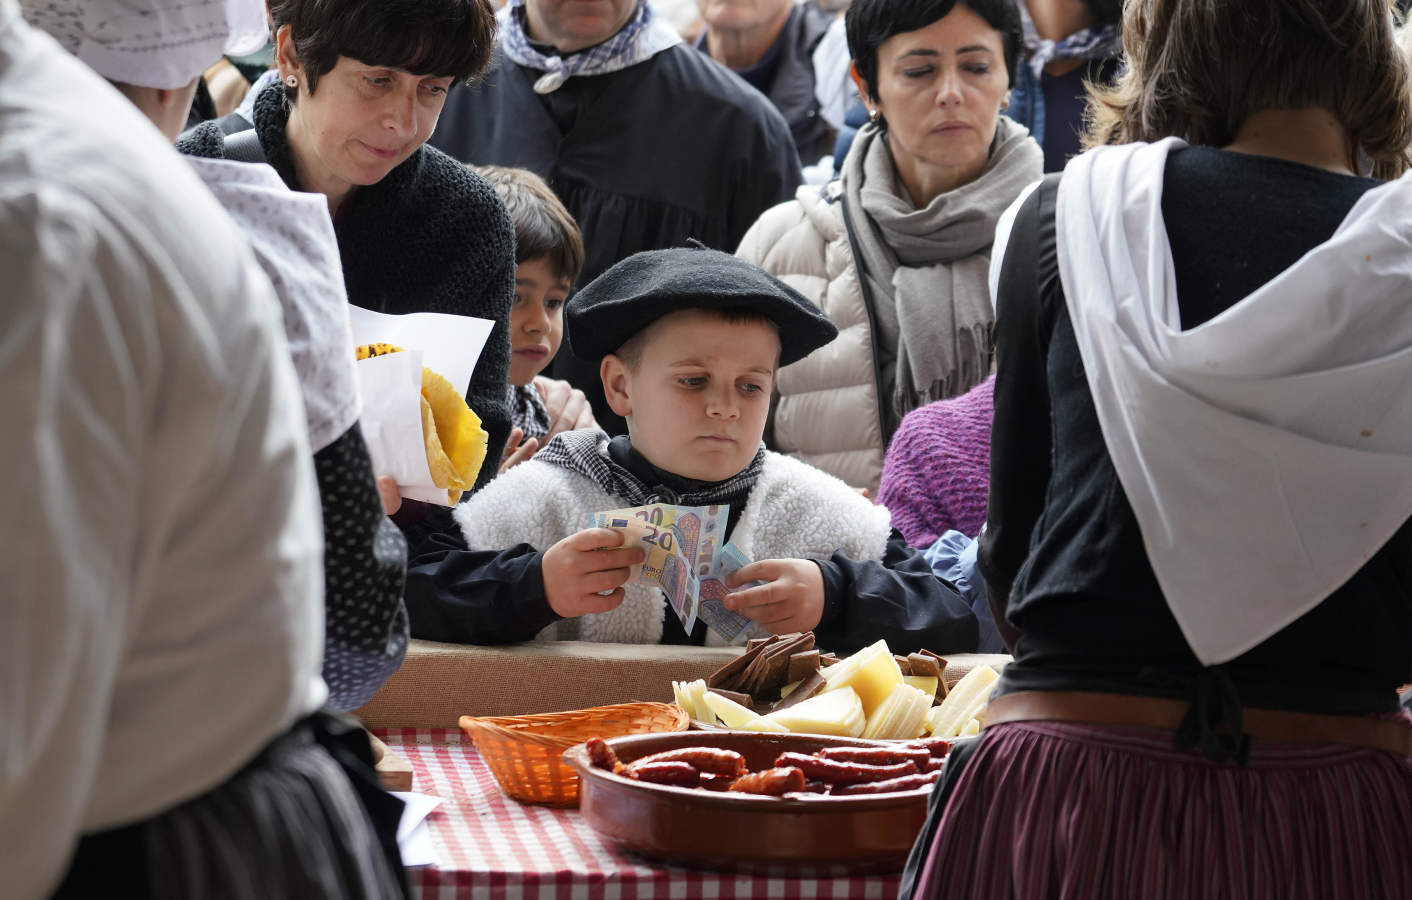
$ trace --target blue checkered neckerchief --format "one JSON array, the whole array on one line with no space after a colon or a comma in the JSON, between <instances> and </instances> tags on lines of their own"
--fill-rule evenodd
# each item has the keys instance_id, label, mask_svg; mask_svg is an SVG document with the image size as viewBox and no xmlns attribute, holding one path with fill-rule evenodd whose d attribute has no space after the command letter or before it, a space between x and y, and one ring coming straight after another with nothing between
<instances>
[{"instance_id":1,"label":"blue checkered neckerchief","mask_svg":"<svg viewBox=\"0 0 1412 900\"><path fill-rule=\"evenodd\" d=\"M1082 60L1105 59L1118 56L1122 53L1121 28L1115 24L1102 25L1083 29L1056 42L1040 37L1024 3L1018 4L1022 22L1026 60L1037 80L1048 63L1061 60Z\"/></svg>"},{"instance_id":2,"label":"blue checkered neckerchief","mask_svg":"<svg viewBox=\"0 0 1412 900\"><path fill-rule=\"evenodd\" d=\"M535 93L547 94L556 90L572 77L604 74L633 66L682 41L678 33L655 17L648 3L639 0L635 13L625 26L606 41L565 57L541 54L531 42L524 28L524 0L512 0L499 13L502 52L515 63L544 72L534 83Z\"/></svg>"}]
</instances>

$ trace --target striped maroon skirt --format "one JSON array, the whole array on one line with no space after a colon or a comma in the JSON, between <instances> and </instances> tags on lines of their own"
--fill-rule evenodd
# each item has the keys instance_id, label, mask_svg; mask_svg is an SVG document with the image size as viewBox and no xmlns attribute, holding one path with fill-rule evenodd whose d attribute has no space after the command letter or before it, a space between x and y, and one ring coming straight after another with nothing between
<instances>
[{"instance_id":1,"label":"striped maroon skirt","mask_svg":"<svg viewBox=\"0 0 1412 900\"><path fill-rule=\"evenodd\" d=\"M915 898L1016 900L1189 900L1264 900L1404 900L1412 896L1412 761L1386 752L1339 745L1253 741L1249 764L1217 763L1172 748L1172 733L1139 728L1063 723L1009 723L989 729L956 775L916 881Z\"/></svg>"}]
</instances>

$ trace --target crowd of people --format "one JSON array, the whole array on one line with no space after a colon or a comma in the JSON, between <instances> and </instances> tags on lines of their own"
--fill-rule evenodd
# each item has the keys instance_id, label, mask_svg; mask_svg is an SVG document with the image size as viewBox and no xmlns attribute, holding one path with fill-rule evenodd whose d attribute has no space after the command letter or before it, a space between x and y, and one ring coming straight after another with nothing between
<instances>
[{"instance_id":1,"label":"crowd of people","mask_svg":"<svg viewBox=\"0 0 1412 900\"><path fill-rule=\"evenodd\" d=\"M395 839L400 802L378 789L366 736L346 719L400 667L411 637L483 645L535 640L724 644L707 622L683 623L659 589L631 577L645 551L588 522L596 512L654 503L722 507L730 540L753 560L728 577L725 606L761 633L812 631L823 648L1010 652L979 740L952 752L902 882L902 898L1403 897L1412 874L1412 722L1397 696L1412 674L1412 38L1390 0L698 0L687 7L646 0L55 0L0 0L0 414L0 455L12 476L0 554L0 830L7 897L86 897L119 883L150 898L402 897L407 890ZM453 508L404 497L369 454L348 306L384 313L448 313L492 322L465 395L488 439L473 489Z\"/></svg>"}]
</instances>

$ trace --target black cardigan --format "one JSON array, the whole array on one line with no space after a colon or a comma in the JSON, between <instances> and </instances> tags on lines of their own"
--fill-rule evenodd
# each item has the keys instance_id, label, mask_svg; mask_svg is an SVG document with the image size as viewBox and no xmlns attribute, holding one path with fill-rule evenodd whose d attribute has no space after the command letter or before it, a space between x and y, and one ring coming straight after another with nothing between
<instances>
[{"instance_id":1,"label":"black cardigan","mask_svg":"<svg viewBox=\"0 0 1412 900\"><path fill-rule=\"evenodd\" d=\"M423 146L376 184L357 188L343 205L334 221L349 301L358 306L383 313L439 312L490 319L497 322L475 367L466 397L489 436L489 448L476 484L477 489L494 477L510 427L507 381L509 354L508 322L514 289L515 268L514 231L503 204L485 180L432 147ZM257 97L254 110L256 132L267 160L291 189L300 190L285 132L289 111L281 84L272 84ZM218 123L208 122L182 136L177 148L188 155L224 158L224 140Z\"/></svg>"}]
</instances>

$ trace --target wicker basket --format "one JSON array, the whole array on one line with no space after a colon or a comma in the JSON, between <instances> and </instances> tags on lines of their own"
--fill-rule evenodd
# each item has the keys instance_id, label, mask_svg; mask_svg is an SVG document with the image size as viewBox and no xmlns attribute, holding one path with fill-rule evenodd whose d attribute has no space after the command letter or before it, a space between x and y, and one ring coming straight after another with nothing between
<instances>
[{"instance_id":1,"label":"wicker basket","mask_svg":"<svg viewBox=\"0 0 1412 900\"><path fill-rule=\"evenodd\" d=\"M579 799L579 777L561 758L565 750L592 737L610 738L633 733L685 731L689 723L688 714L675 704L637 702L547 714L505 717L460 717L459 725L471 739L502 789L512 798L521 802L567 807L577 806Z\"/></svg>"}]
</instances>

